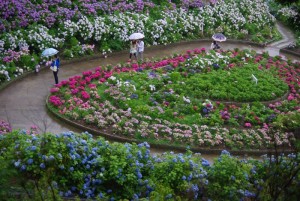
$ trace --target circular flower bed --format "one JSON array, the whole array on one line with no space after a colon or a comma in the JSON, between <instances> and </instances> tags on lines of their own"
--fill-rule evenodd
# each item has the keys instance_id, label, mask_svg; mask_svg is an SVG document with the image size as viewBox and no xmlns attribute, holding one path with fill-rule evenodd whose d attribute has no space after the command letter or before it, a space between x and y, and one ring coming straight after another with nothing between
<instances>
[{"instance_id":1,"label":"circular flower bed","mask_svg":"<svg viewBox=\"0 0 300 201\"><path fill-rule=\"evenodd\" d=\"M203 49L197 49L182 55L177 55L157 61L146 62L142 64L132 64L98 67L93 71L82 72L82 76L74 76L52 88L49 100L51 109L67 118L97 129L108 129L111 134L152 142L179 145L191 145L196 147L211 146L224 147L265 148L274 144L281 145L289 145L293 137L293 133L281 132L270 132L269 128L272 123L286 115L291 115L291 111L299 115L299 77L300 69L295 68L300 65L284 61L280 57L270 58L267 54L259 55L248 50L241 51L237 50L214 52L207 52Z\"/></svg>"}]
</instances>

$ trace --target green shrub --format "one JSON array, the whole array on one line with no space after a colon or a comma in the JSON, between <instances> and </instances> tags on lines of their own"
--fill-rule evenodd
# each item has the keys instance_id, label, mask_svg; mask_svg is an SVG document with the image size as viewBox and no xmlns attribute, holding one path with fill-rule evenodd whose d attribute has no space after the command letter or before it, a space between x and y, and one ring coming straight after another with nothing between
<instances>
[{"instance_id":1,"label":"green shrub","mask_svg":"<svg viewBox=\"0 0 300 201\"><path fill-rule=\"evenodd\" d=\"M63 53L63 56L67 58L72 58L73 56L72 50L68 49L65 49Z\"/></svg>"}]
</instances>

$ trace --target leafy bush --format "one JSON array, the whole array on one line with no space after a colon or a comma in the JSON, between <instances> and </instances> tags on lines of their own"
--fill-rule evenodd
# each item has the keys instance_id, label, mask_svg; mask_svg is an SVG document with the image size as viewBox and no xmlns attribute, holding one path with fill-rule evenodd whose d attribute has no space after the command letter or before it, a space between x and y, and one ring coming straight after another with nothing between
<instances>
[{"instance_id":1,"label":"leafy bush","mask_svg":"<svg viewBox=\"0 0 300 201\"><path fill-rule=\"evenodd\" d=\"M221 156L212 165L198 154L194 154L189 151L183 154L165 153L161 155L151 155L148 143L134 144L109 143L102 138L95 139L87 133L77 134L70 132L59 134L32 135L21 131L14 131L0 136L0 182L1 186L0 193L8 199L20 195L25 200L60 200L64 198L73 198L78 197L82 198L106 200L135 200L148 198L162 200L200 200L204 199L219 200L226 200L255 199L270 200L276 198L295 198L299 195L300 167L298 166L300 158L298 154L274 156L260 160L243 160L230 156L229 152L223 150Z\"/></svg>"}]
</instances>

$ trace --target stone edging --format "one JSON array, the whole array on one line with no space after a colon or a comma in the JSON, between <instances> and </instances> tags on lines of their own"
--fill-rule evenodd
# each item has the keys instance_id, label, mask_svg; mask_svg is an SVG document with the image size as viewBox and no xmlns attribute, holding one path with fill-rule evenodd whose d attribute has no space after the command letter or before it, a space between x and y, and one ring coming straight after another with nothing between
<instances>
[{"instance_id":1,"label":"stone edging","mask_svg":"<svg viewBox=\"0 0 300 201\"><path fill-rule=\"evenodd\" d=\"M299 57L300 57L300 53L294 52L296 51L288 50L283 48L283 49L278 50L281 52L279 53L284 53L293 55Z\"/></svg>"},{"instance_id":2,"label":"stone edging","mask_svg":"<svg viewBox=\"0 0 300 201\"><path fill-rule=\"evenodd\" d=\"M49 112L59 119L63 121L76 128L78 128L82 130L87 131L92 134L108 138L109 139L114 140L120 142L137 143L141 143L145 141L146 140L143 140L131 139L115 135L112 135L86 126L75 122L66 118L59 114L55 112L50 108L48 100L50 95L48 95L46 101L46 107ZM276 151L272 149L268 150L252 149L254 150L229 150L230 153L237 155L247 155L260 156L264 154L275 154ZM182 151L186 151L188 146L172 145L155 143L151 143L147 142L149 143L151 147L169 150ZM213 149L206 147L207 148L193 147L189 147L190 150L196 153L211 154L219 154L221 153L223 149ZM281 150L276 150L285 153L292 153L295 151L291 149L284 150L286 149L279 149Z\"/></svg>"}]
</instances>

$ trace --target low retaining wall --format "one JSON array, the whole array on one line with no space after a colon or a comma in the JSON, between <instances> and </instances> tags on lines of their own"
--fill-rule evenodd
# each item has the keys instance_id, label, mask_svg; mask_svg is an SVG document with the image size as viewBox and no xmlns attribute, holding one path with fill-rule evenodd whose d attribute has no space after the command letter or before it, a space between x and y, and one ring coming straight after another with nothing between
<instances>
[{"instance_id":1,"label":"low retaining wall","mask_svg":"<svg viewBox=\"0 0 300 201\"><path fill-rule=\"evenodd\" d=\"M280 49L280 51L278 52L282 53L289 54L300 58L300 53L290 50L286 49Z\"/></svg>"}]
</instances>

